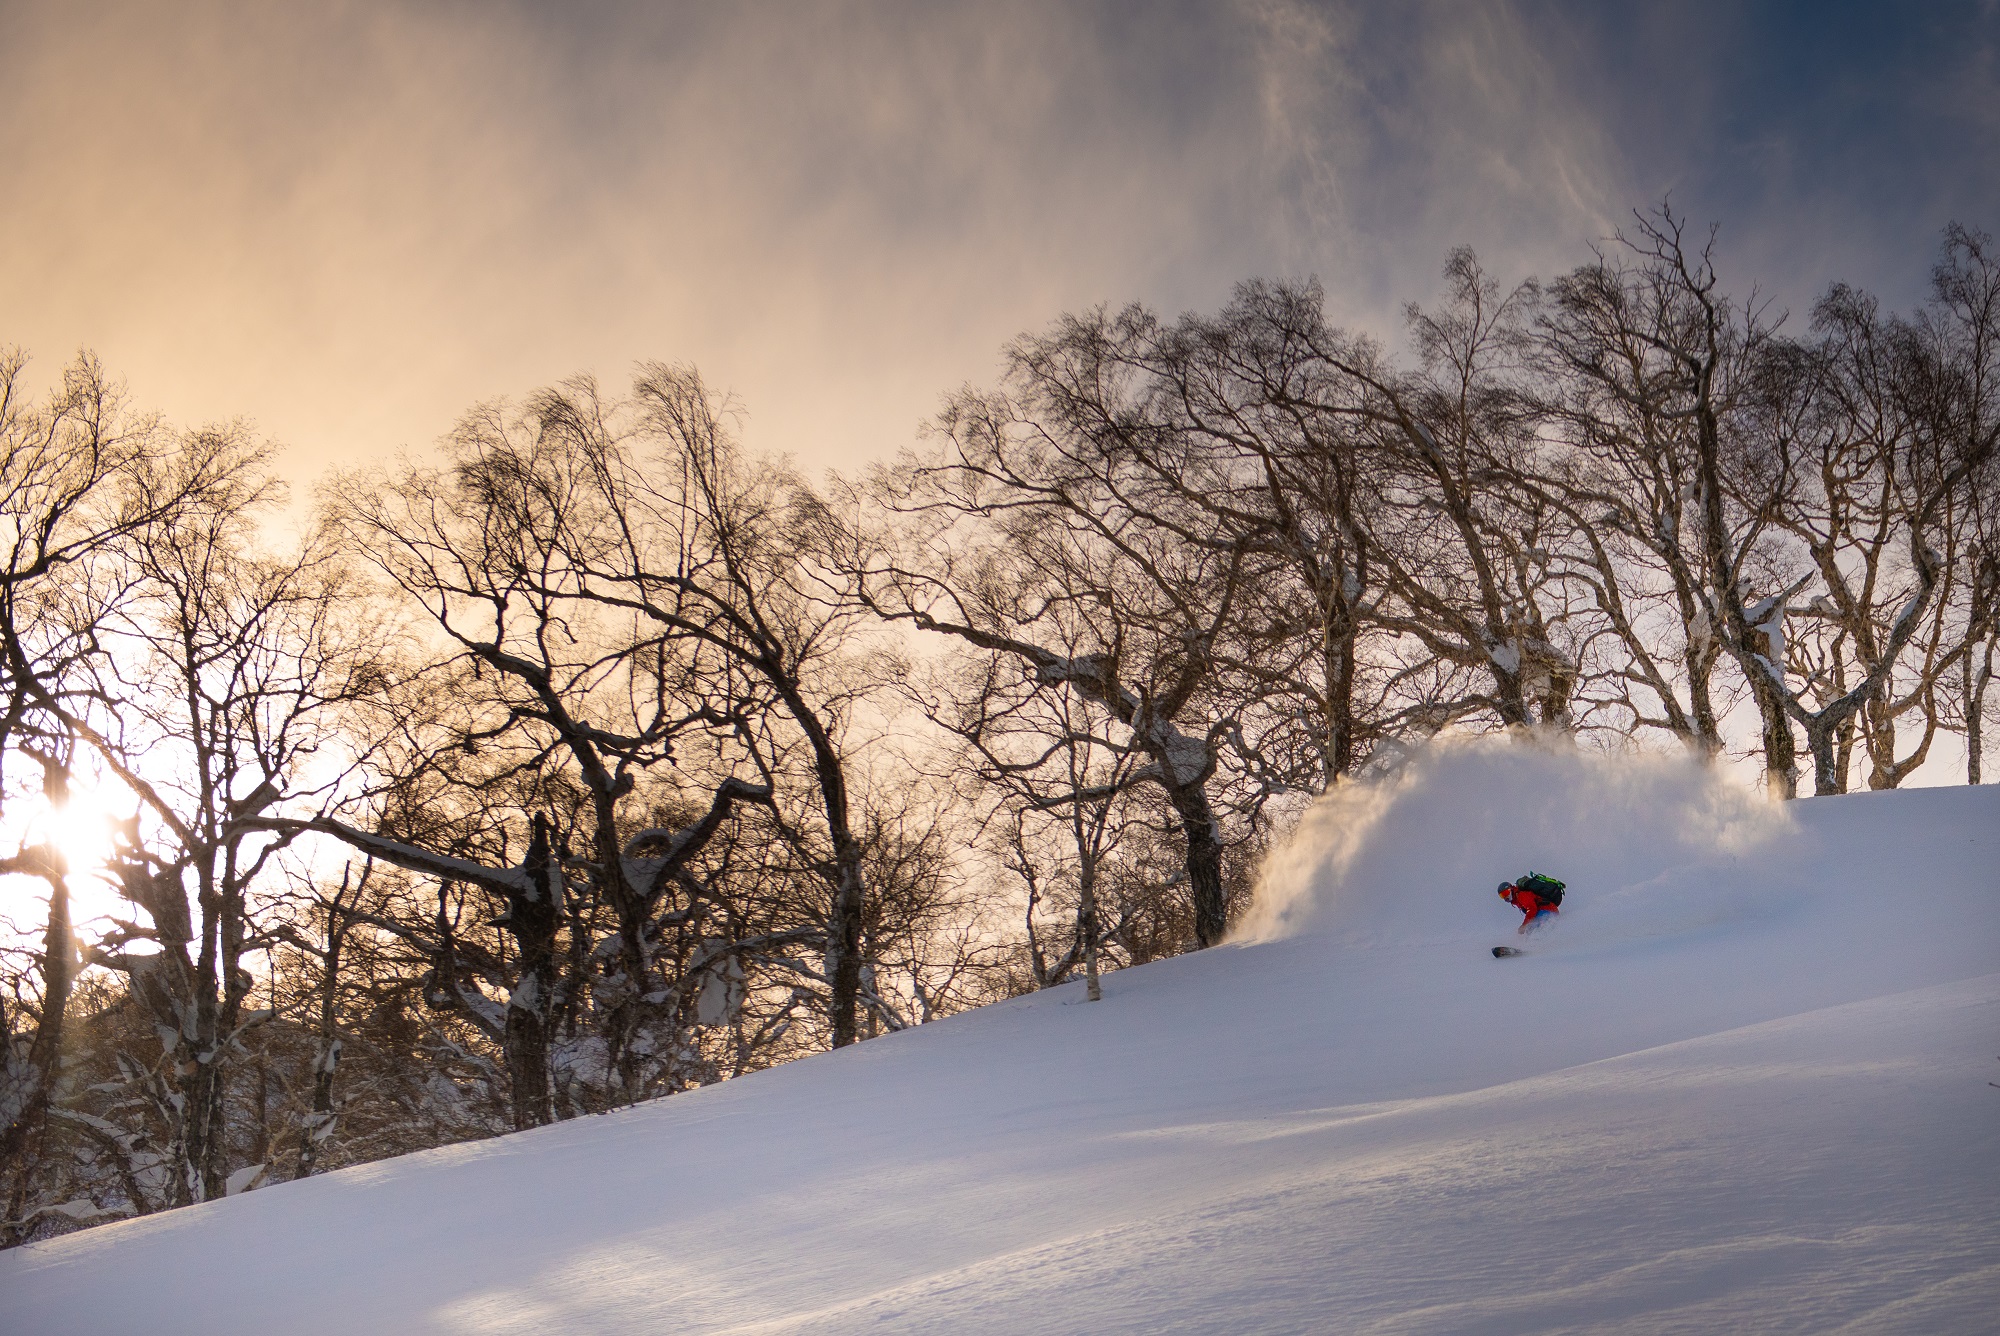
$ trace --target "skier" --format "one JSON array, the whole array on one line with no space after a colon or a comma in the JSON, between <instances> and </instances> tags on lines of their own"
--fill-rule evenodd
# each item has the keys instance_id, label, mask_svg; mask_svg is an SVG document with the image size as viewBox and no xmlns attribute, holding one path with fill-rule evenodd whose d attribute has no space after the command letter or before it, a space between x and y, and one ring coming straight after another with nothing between
<instances>
[{"instance_id":1,"label":"skier","mask_svg":"<svg viewBox=\"0 0 2000 1336\"><path fill-rule=\"evenodd\" d=\"M1499 896L1524 913L1524 919L1517 932L1524 934L1541 921L1557 914L1563 897L1564 883L1531 871L1517 882L1503 882L1497 889Z\"/></svg>"}]
</instances>

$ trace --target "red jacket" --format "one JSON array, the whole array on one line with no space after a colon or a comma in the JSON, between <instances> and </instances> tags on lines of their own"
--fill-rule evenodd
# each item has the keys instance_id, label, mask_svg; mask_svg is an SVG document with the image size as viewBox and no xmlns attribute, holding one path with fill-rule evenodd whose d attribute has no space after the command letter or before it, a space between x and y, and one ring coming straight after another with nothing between
<instances>
[{"instance_id":1,"label":"red jacket","mask_svg":"<svg viewBox=\"0 0 2000 1336\"><path fill-rule=\"evenodd\" d=\"M1500 896L1524 913L1524 924L1543 912L1554 914L1559 912L1557 906L1532 891L1508 884L1499 891Z\"/></svg>"}]
</instances>

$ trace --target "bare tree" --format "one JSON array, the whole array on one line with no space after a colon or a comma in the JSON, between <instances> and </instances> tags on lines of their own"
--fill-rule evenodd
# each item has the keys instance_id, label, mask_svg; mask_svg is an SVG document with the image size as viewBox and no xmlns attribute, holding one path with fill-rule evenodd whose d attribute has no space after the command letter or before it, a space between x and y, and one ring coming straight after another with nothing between
<instances>
[{"instance_id":1,"label":"bare tree","mask_svg":"<svg viewBox=\"0 0 2000 1336\"><path fill-rule=\"evenodd\" d=\"M496 407L469 414L450 441L452 464L445 470L412 469L387 484L351 483L335 511L343 532L429 621L438 648L415 693L377 725L401 740L371 829L332 813L297 819L295 827L331 833L371 857L439 881L435 910L428 917L400 914L372 920L419 950L429 963L428 999L460 1016L503 1052L517 1127L555 1118L556 1027L563 1014L587 1003L619 1103L643 1097L678 1044L658 1039L687 983L660 955L661 936L685 910L679 879L740 802L769 802L768 785L724 777L676 830L653 825L658 799L679 787L650 777L694 734L713 740L743 726L743 714L689 687L689 664L658 638L635 634L631 617L592 601L580 560L606 541L596 462L570 438L589 400L544 395L518 420ZM493 906L463 925L466 894ZM598 915L608 916L609 935L597 937Z\"/></svg>"},{"instance_id":2,"label":"bare tree","mask_svg":"<svg viewBox=\"0 0 2000 1336\"><path fill-rule=\"evenodd\" d=\"M641 1097L640 1035L672 1014L689 1022L705 984L767 950L766 965L821 988L836 1045L854 1041L864 986L865 846L853 823L843 712L864 685L843 658L854 613L829 602L808 564L814 507L801 484L783 469L740 460L719 407L691 370L645 367L630 400L606 401L586 379L535 395L517 417L498 407L470 414L454 438L450 472L414 472L345 512L344 524L456 649L463 667L452 690L475 706L437 735L501 758L501 772L522 778L559 772L584 801L575 821L532 819L527 857L568 889L516 886L532 869L488 854L477 869L452 868L446 848L392 849L346 827L340 834L377 857L505 897L516 958L555 971L559 936L576 952L586 925L560 905L606 906L618 925L615 951L584 951L566 984L515 981L509 994L540 1035L586 986L597 1007L616 1015L605 1032L628 1099ZM693 863L743 802L765 806L798 873L830 888L816 927L778 926L744 941L694 941L695 923L726 898ZM709 798L674 827L645 827L637 809L668 790L690 799L701 786L646 778L665 762L687 767L676 746L711 774ZM450 748L424 743L412 751L420 766L442 774ZM821 947L825 970L806 968L796 951L810 942ZM686 1039L643 1042L646 1052L687 1051ZM561 849L572 830L589 843L587 855ZM526 1063L539 1043L523 1039L513 1050ZM526 1087L546 1089L540 1071L521 1074ZM424 931L430 950L445 948L440 932Z\"/></svg>"},{"instance_id":3,"label":"bare tree","mask_svg":"<svg viewBox=\"0 0 2000 1336\"><path fill-rule=\"evenodd\" d=\"M1378 651L1408 684L1430 676L1455 688L1443 697L1432 691L1404 721L1433 730L1454 719L1486 717L1506 727L1568 726L1581 668L1564 583L1550 567L1547 531L1563 518L1544 496L1517 484L1532 462L1536 441L1520 385L1528 288L1503 294L1469 250L1459 249L1446 264L1447 293L1438 307L1406 310L1419 366L1400 370L1369 341L1322 334L1312 348L1321 440L1353 439L1344 448L1351 461L1343 485L1352 493L1336 507L1355 531L1349 542L1356 556L1365 551L1370 582L1382 592L1365 603L1369 622L1392 640Z\"/></svg>"},{"instance_id":4,"label":"bare tree","mask_svg":"<svg viewBox=\"0 0 2000 1336\"><path fill-rule=\"evenodd\" d=\"M41 402L30 401L22 383L25 356L0 350L0 541L5 543L0 596L0 802L19 797L4 777L8 762L31 761L40 772L40 797L53 810L66 805L86 748L108 724L106 676L114 668L105 643L118 634L118 616L145 581L134 554L154 549L163 530L228 499L241 499L257 460L222 433L175 436L153 418L132 413L95 358L80 355ZM69 907L68 868L61 848L44 840L0 862L0 872L40 877L50 890L41 952L34 963L33 1030L16 1034L14 1015L6 1015L0 1050L0 1163L18 1169L9 1196L9 1219L24 1218L28 1140L39 1134L48 1110L79 966Z\"/></svg>"},{"instance_id":5,"label":"bare tree","mask_svg":"<svg viewBox=\"0 0 2000 1336\"><path fill-rule=\"evenodd\" d=\"M317 1043L311 1067L312 1087L309 1106L301 1119L293 1178L310 1177L317 1167L322 1146L337 1131L338 1117L334 1089L344 1042L340 1032L339 1013L342 956L356 923L352 911L366 894L374 866L372 860L365 860L357 879L351 865L344 867L339 887L320 906L326 926L317 946L304 933L290 934L292 943L315 956L320 974L316 1000Z\"/></svg>"},{"instance_id":6,"label":"bare tree","mask_svg":"<svg viewBox=\"0 0 2000 1336\"><path fill-rule=\"evenodd\" d=\"M1090 372L1071 363L1073 350L1026 346L1015 354L1024 398L964 393L951 402L939 424L940 453L882 476L876 496L908 523L896 539L853 543L844 556L856 600L883 618L912 624L1006 658L1026 690L1073 690L1119 735L1111 744L1145 757L1131 780L1159 787L1179 825L1198 944L1213 945L1226 931L1225 837L1208 789L1232 723L1209 693L1221 641L1238 615L1249 559L1246 543L1189 535L1126 494L1134 473L1117 436L1099 431L1062 386Z\"/></svg>"},{"instance_id":7,"label":"bare tree","mask_svg":"<svg viewBox=\"0 0 2000 1336\"><path fill-rule=\"evenodd\" d=\"M1836 284L1815 310L1816 342L1806 345L1773 342L1764 352L1761 385L1746 417L1753 505L1790 538L1803 558L1804 572L1747 611L1745 670L1761 672L1761 688L1804 730L1814 762L1816 793L1844 792L1856 730L1870 762L1871 787L1893 787L1922 761L1939 726L1939 683L1979 634L1968 619L1954 615L1959 584L1976 576L1977 480L1989 469L2000 428L1950 409L1927 341L1909 321L1881 318L1872 299ZM1815 581L1825 589L1799 610L1814 632L1806 638L1785 636L1792 602ZM1897 757L1900 724L1913 713L1921 725L1912 754ZM1787 668L1804 679L1793 687Z\"/></svg>"},{"instance_id":8,"label":"bare tree","mask_svg":"<svg viewBox=\"0 0 2000 1336\"><path fill-rule=\"evenodd\" d=\"M1147 763L1146 753L1103 736L1104 715L1091 699L1067 687L1046 689L1013 673L1013 659L1004 653L956 655L902 680L908 698L955 742L943 761L974 781L982 814L977 845L1016 881L1022 896L1018 904L1029 976L1035 988L1055 987L1081 968L1090 1000L1100 1000L1100 959L1109 944L1126 935L1147 907L1132 897L1113 905L1102 892L1110 869L1139 825L1156 819L1145 795L1157 789L1136 779ZM1047 923L1052 910L1069 920L1052 930Z\"/></svg>"},{"instance_id":9,"label":"bare tree","mask_svg":"<svg viewBox=\"0 0 2000 1336\"><path fill-rule=\"evenodd\" d=\"M639 617L665 642L701 657L705 671L766 696L803 742L825 850L817 865L831 889L823 958L834 1047L857 1039L868 890L842 730L858 684L841 676L859 615L811 563L823 525L819 503L787 468L743 459L726 421L726 410L690 368L648 363L639 370L624 431L578 403L551 418L565 422L566 446L587 463L605 518L596 535L577 534L568 555L586 581L585 597Z\"/></svg>"},{"instance_id":10,"label":"bare tree","mask_svg":"<svg viewBox=\"0 0 2000 1336\"><path fill-rule=\"evenodd\" d=\"M161 1036L161 1055L143 1079L167 1132L165 1205L220 1196L228 1173L224 1107L228 1076L243 1030L268 1017L245 1006L254 982L246 960L274 941L259 883L291 838L258 824L276 805L339 782L313 761L333 754L343 736L343 703L374 687L376 638L348 593L340 561L322 538L284 559L257 556L247 528L257 494L243 492L153 526L136 546L137 595L120 611L117 635L124 653L114 655L103 682L121 705L101 726L79 719L76 727L142 808L126 827L113 869L121 895L145 916L116 926L89 954L93 963L119 972Z\"/></svg>"},{"instance_id":11,"label":"bare tree","mask_svg":"<svg viewBox=\"0 0 2000 1336\"><path fill-rule=\"evenodd\" d=\"M40 953L26 970L11 971L14 1007L0 994L0 1166L12 1172L6 1221L21 1220L29 1184L26 1176L28 1143L41 1130L59 1070L67 1011L77 965L70 918L67 858L57 846L44 842L24 846L14 855L0 860L0 875L30 875L44 880L49 893ZM51 756L43 792L53 807L65 802L66 765ZM17 1030L16 1011L33 1024Z\"/></svg>"},{"instance_id":12,"label":"bare tree","mask_svg":"<svg viewBox=\"0 0 2000 1336\"><path fill-rule=\"evenodd\" d=\"M1246 581L1258 590L1216 645L1208 693L1237 702L1230 743L1245 798L1316 792L1360 764L1385 722L1382 684L1361 647L1372 626L1374 597L1367 515L1375 499L1368 440L1356 427L1358 396L1340 364L1369 358L1368 346L1326 326L1317 285L1242 284L1229 306L1213 317L1189 315L1168 326L1138 306L1109 321L1101 312L1065 319L1037 344L1036 366L1077 365L1091 372L1062 377L1066 410L1103 438L1116 440L1131 474L1122 494L1188 542L1242 547Z\"/></svg>"},{"instance_id":13,"label":"bare tree","mask_svg":"<svg viewBox=\"0 0 2000 1336\"><path fill-rule=\"evenodd\" d=\"M1560 449L1523 479L1566 516L1561 534L1568 577L1583 583L1624 654L1615 686L1634 726L1667 731L1699 755L1713 758L1724 746L1715 668L1724 654L1715 614L1702 498L1699 405L1704 386L1685 353L1707 339L1707 309L1688 298L1678 270L1649 253L1639 262L1604 257L1547 285L1535 321L1535 409ZM1726 551L1741 551L1762 525L1755 517L1725 510ZM1619 246L1628 258L1636 248L1626 241ZM1692 365L1700 368L1706 352L1696 352Z\"/></svg>"},{"instance_id":14,"label":"bare tree","mask_svg":"<svg viewBox=\"0 0 2000 1336\"><path fill-rule=\"evenodd\" d=\"M1759 712L1767 787L1774 797L1789 798L1797 791L1797 756L1785 676L1784 623L1796 583L1759 599L1754 591L1761 573L1767 584L1778 582L1768 568L1769 516L1778 499L1795 487L1794 461L1784 443L1797 432L1809 396L1788 345L1776 345L1754 299L1740 306L1723 293L1713 263L1714 229L1698 253L1687 248L1684 221L1665 206L1652 215L1637 215L1635 233L1624 242L1655 279L1664 305L1674 312L1669 336L1653 345L1673 369L1676 412L1692 423L1692 506L1708 581L1697 627L1715 636L1740 669Z\"/></svg>"},{"instance_id":15,"label":"bare tree","mask_svg":"<svg viewBox=\"0 0 2000 1336\"><path fill-rule=\"evenodd\" d=\"M1986 235L1956 224L1945 228L1941 255L1933 270L1931 299L1910 318L1892 326L1894 390L1913 437L1914 473L1948 474L1963 466L1963 477L1955 487L1946 487L1936 511L1937 544L1945 562L1935 610L1911 645L1921 650L1920 690L1901 693L1921 706L1926 727L1936 727L1944 694L1956 683L1958 721L1966 736L1968 782L1979 783L1986 692L1991 680L1996 632L2000 632L2000 468L1994 439L2000 434L2000 264ZM1898 781L1912 766L1894 761L1896 707L1881 698L1869 702L1871 781Z\"/></svg>"}]
</instances>

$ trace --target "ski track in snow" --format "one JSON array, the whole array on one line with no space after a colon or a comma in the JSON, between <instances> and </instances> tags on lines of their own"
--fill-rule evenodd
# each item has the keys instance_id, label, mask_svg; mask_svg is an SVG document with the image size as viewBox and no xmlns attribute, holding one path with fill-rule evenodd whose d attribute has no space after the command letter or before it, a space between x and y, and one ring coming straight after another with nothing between
<instances>
[{"instance_id":1,"label":"ski track in snow","mask_svg":"<svg viewBox=\"0 0 2000 1336\"><path fill-rule=\"evenodd\" d=\"M1333 794L1274 871L1250 941L1109 976L1101 1005L1069 986L706 1090L619 1113L358 1168L0 1254L0 1332L784 1333L1057 1332L1967 1332L1993 1329L2000 1301L2000 1049L2000 788L1873 794L1762 808L1680 768L1486 746L1441 751L1379 789ZM1535 866L1571 883L1561 921L1517 961L1487 955L1517 920L1490 887Z\"/></svg>"}]
</instances>

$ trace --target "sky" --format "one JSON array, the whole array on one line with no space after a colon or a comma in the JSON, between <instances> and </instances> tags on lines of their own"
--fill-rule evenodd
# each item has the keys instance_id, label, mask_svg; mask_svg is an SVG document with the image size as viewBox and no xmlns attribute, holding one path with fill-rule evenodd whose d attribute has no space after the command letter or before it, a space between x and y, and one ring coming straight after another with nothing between
<instances>
[{"instance_id":1,"label":"sky","mask_svg":"<svg viewBox=\"0 0 2000 1336\"><path fill-rule=\"evenodd\" d=\"M1447 249L1469 243L1503 279L1560 272L1662 197L1698 223L1720 223L1723 278L1800 314L1829 280L1853 281L1900 308L1916 302L1947 220L2000 231L2000 6L1992 0L1891 4L1685 2L1652 7L1510 0L1454 2L957 3L119 5L0 2L0 342L28 349L45 377L85 347L128 382L134 402L184 425L240 416L279 444L290 477L425 449L469 406L587 370L616 385L639 359L692 362L741 405L748 442L819 469L853 469L905 447L947 390L992 379L1005 341L1079 307L1141 301L1167 312L1215 307L1249 277L1320 278L1335 319L1395 340L1403 303L1433 297Z\"/></svg>"}]
</instances>

